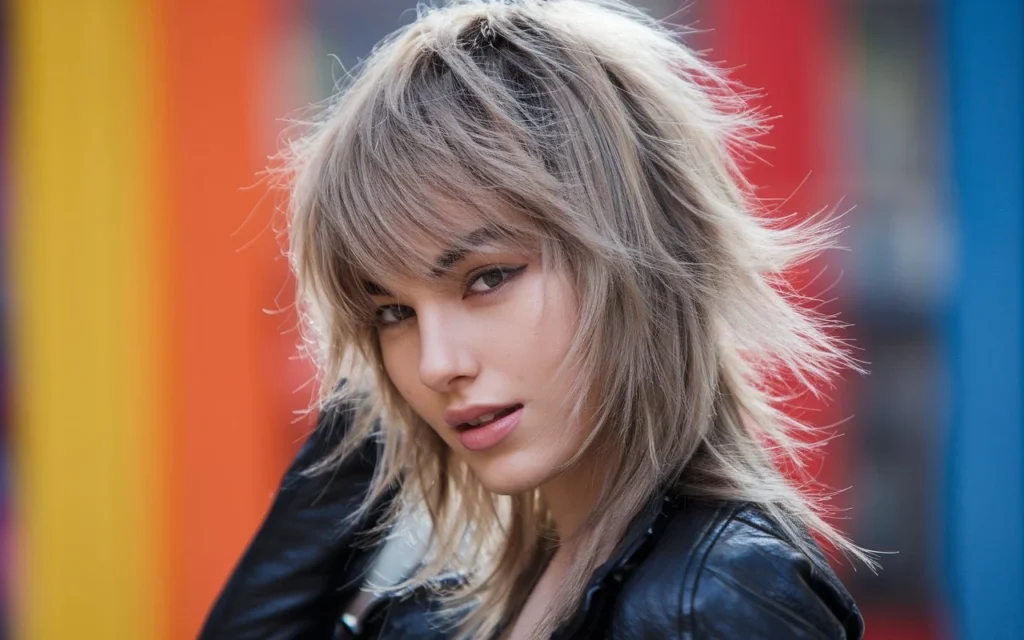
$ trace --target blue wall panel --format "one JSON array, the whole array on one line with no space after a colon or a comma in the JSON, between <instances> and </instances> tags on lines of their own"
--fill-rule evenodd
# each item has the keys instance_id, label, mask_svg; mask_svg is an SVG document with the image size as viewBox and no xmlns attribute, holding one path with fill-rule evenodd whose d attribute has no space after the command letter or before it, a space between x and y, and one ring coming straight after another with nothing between
<instances>
[{"instance_id":1,"label":"blue wall panel","mask_svg":"<svg viewBox=\"0 0 1024 640\"><path fill-rule=\"evenodd\" d=\"M953 423L948 442L947 557L956 636L972 640L1024 637L1024 441L1022 425L1022 272L1024 152L1024 103L1022 99L1024 4L1021 0L946 0L945 27L948 61L949 110L951 129L952 193L959 240L959 277L949 338L953 363Z\"/></svg>"}]
</instances>

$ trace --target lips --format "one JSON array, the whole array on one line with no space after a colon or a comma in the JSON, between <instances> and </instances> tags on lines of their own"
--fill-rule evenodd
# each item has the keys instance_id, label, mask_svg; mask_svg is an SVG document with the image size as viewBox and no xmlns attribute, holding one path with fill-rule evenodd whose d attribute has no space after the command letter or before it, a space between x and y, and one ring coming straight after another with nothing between
<instances>
[{"instance_id":1,"label":"lips","mask_svg":"<svg viewBox=\"0 0 1024 640\"><path fill-rule=\"evenodd\" d=\"M459 430L478 427L493 421L523 405L519 403L503 403L501 404L478 404L448 409L444 414L444 419L450 427Z\"/></svg>"},{"instance_id":2,"label":"lips","mask_svg":"<svg viewBox=\"0 0 1024 640\"><path fill-rule=\"evenodd\" d=\"M456 428L462 431L483 426L500 419L508 415L522 407L521 403L507 407L496 412L484 414L470 421L459 424Z\"/></svg>"},{"instance_id":3,"label":"lips","mask_svg":"<svg viewBox=\"0 0 1024 640\"><path fill-rule=\"evenodd\" d=\"M466 426L456 426L459 440L466 450L479 454L496 447L514 432L522 419L524 409L523 405L518 404L495 411L477 415L478 426L470 426L471 423L461 423ZM492 417L490 421L482 421L488 417Z\"/></svg>"}]
</instances>

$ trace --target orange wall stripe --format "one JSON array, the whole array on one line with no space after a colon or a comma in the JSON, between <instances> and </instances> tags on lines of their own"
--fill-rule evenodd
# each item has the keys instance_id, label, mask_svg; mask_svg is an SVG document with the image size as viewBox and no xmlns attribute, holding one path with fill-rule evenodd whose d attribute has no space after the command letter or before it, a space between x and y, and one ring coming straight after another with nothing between
<instances>
[{"instance_id":1,"label":"orange wall stripe","mask_svg":"<svg viewBox=\"0 0 1024 640\"><path fill-rule=\"evenodd\" d=\"M169 413L173 427L168 431L171 588L172 638L194 637L225 580L268 507L274 489L291 451L295 432L289 429L290 414L281 408L284 363L267 352L287 326L281 318L260 311L287 302L287 267L269 225L272 201L263 188L253 188L275 140L274 118L281 116L263 108L273 91L275 35L283 27L272 0L165 0L159 4L164 49L162 102L167 124L164 141L167 201L171 213L162 229L169 255Z\"/></svg>"}]
</instances>

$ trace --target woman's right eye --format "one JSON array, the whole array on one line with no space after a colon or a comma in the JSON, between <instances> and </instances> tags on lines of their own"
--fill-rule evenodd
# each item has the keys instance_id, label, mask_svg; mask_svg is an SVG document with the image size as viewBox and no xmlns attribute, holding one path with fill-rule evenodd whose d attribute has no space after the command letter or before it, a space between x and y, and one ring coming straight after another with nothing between
<instances>
[{"instance_id":1,"label":"woman's right eye","mask_svg":"<svg viewBox=\"0 0 1024 640\"><path fill-rule=\"evenodd\" d=\"M392 304L379 307L376 312L375 321L377 325L383 327L395 325L414 315L413 308L404 305Z\"/></svg>"}]
</instances>

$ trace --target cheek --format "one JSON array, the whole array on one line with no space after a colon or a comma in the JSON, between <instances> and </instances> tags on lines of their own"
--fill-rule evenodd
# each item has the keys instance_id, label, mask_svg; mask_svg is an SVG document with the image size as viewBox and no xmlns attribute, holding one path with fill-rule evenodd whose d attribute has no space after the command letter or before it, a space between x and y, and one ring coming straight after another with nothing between
<instances>
[{"instance_id":1,"label":"cheek","mask_svg":"<svg viewBox=\"0 0 1024 640\"><path fill-rule=\"evenodd\" d=\"M417 351L415 344L401 336L386 336L381 339L380 350L385 371L392 384L402 396L404 400L416 408L417 400L417 382L418 378Z\"/></svg>"},{"instance_id":2,"label":"cheek","mask_svg":"<svg viewBox=\"0 0 1024 640\"><path fill-rule=\"evenodd\" d=\"M548 283L546 294L546 306L543 323L544 329L541 339L542 343L538 351L542 356L546 374L549 405L559 419L567 418L576 395L574 384L580 377L589 378L581 369L581 363L568 361L570 349L579 334L579 312L573 287L566 275L560 274ZM563 434L563 441L574 447L588 435L591 427L591 411L585 410L579 421L573 422Z\"/></svg>"},{"instance_id":3,"label":"cheek","mask_svg":"<svg viewBox=\"0 0 1024 640\"><path fill-rule=\"evenodd\" d=\"M558 274L548 279L540 296L542 307L535 328L535 353L544 369L551 375L564 364L570 348L578 332L578 313L572 289L564 275ZM572 368L567 368L565 376L558 382L564 382L568 377L572 377Z\"/></svg>"}]
</instances>

